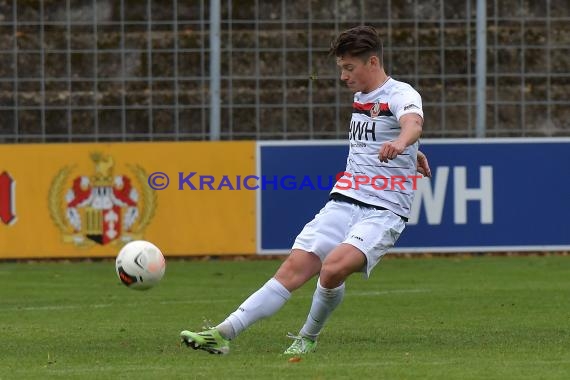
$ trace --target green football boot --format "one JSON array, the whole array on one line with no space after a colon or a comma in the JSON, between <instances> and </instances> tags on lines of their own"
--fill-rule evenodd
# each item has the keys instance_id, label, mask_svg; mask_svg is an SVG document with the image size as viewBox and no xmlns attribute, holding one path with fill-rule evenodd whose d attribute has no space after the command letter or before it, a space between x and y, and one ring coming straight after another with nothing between
<instances>
[{"instance_id":1,"label":"green football boot","mask_svg":"<svg viewBox=\"0 0 570 380\"><path fill-rule=\"evenodd\" d=\"M314 341L306 337L299 335L295 335L288 332L287 337L293 339L294 341L288 349L284 351L284 354L289 355L307 354L315 351L317 346L317 341Z\"/></svg>"},{"instance_id":2,"label":"green football boot","mask_svg":"<svg viewBox=\"0 0 570 380\"><path fill-rule=\"evenodd\" d=\"M221 336L218 330L214 328L212 328L198 333L185 330L180 333L180 336L183 343L195 350L203 350L213 354L228 354L230 349L228 340Z\"/></svg>"}]
</instances>

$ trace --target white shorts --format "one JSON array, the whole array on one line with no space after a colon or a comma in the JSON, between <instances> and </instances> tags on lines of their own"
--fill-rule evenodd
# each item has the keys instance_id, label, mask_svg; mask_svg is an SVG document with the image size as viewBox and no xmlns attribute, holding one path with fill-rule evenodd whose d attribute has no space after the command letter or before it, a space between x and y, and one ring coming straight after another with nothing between
<instances>
[{"instance_id":1,"label":"white shorts","mask_svg":"<svg viewBox=\"0 0 570 380\"><path fill-rule=\"evenodd\" d=\"M342 243L347 243L361 250L366 258L366 263L362 270L364 277L368 278L372 270L391 247L393 247L405 227L405 222L401 217L388 210L380 210L331 199L320 211L313 220L307 223L293 244L293 249L299 249L316 254L322 262L333 249Z\"/></svg>"}]
</instances>

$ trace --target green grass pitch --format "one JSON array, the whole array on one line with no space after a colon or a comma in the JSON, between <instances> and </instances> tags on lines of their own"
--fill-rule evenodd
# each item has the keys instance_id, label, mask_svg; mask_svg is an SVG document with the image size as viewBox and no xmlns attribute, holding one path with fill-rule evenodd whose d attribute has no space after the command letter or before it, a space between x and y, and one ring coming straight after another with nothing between
<instances>
[{"instance_id":1,"label":"green grass pitch","mask_svg":"<svg viewBox=\"0 0 570 380\"><path fill-rule=\"evenodd\" d=\"M115 274L113 261L69 263L0 263L0 379L110 379L125 378L148 379L439 379L570 379L570 257L554 256L520 256L446 257L411 259L384 259L367 281L355 274L348 280L345 298L323 331L317 352L293 364L281 353L290 343L286 332L296 333L303 323L310 304L314 281L297 291L281 311L271 318L258 322L234 341L229 356L218 356L180 346L178 335L181 330L201 328L204 316L216 324L270 277L281 261L189 261L167 260L166 276L156 288L142 292L131 290L120 284Z\"/></svg>"}]
</instances>

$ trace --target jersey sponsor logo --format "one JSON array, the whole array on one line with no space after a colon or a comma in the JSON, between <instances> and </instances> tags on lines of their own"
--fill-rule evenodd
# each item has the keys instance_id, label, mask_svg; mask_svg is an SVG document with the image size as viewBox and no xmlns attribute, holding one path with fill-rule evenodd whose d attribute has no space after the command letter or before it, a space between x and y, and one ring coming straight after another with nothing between
<instances>
[{"instance_id":1,"label":"jersey sponsor logo","mask_svg":"<svg viewBox=\"0 0 570 380\"><path fill-rule=\"evenodd\" d=\"M349 140L355 140L376 141L376 123L372 122L364 121L364 122L352 120L349 127Z\"/></svg>"},{"instance_id":2,"label":"jersey sponsor logo","mask_svg":"<svg viewBox=\"0 0 570 380\"><path fill-rule=\"evenodd\" d=\"M407 111L411 109L418 109L419 111L420 107L412 103L413 104L409 104L403 107L404 111Z\"/></svg>"},{"instance_id":3,"label":"jersey sponsor logo","mask_svg":"<svg viewBox=\"0 0 570 380\"><path fill-rule=\"evenodd\" d=\"M143 232L153 217L156 205L156 193L149 187L145 185L147 176L143 168L139 166L128 166L135 178L125 174L115 174L115 162L113 157L98 152L90 154L95 170L92 174L80 173L70 180L69 179L74 167L64 166L53 178L48 197L50 217L63 236L63 241L78 246L87 246L113 244L120 245L133 240L141 239Z\"/></svg>"}]
</instances>

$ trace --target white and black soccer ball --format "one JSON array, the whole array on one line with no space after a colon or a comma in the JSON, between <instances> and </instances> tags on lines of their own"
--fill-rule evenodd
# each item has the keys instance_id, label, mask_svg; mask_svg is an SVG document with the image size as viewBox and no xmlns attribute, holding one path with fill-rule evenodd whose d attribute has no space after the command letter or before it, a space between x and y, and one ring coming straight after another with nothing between
<instances>
[{"instance_id":1,"label":"white and black soccer ball","mask_svg":"<svg viewBox=\"0 0 570 380\"><path fill-rule=\"evenodd\" d=\"M116 273L122 283L131 289L144 290L151 288L158 284L164 275L165 271L165 259L160 249L155 245L147 241L140 240L130 242L123 246L116 258Z\"/></svg>"}]
</instances>

